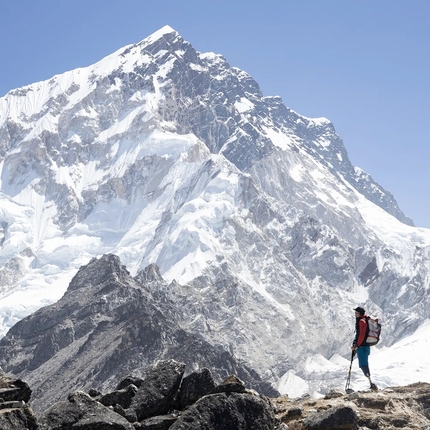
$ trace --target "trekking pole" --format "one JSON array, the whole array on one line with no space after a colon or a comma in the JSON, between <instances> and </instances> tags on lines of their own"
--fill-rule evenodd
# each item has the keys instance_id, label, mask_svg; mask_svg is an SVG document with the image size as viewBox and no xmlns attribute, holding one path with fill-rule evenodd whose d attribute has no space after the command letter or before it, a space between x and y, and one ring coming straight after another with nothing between
<instances>
[{"instance_id":1,"label":"trekking pole","mask_svg":"<svg viewBox=\"0 0 430 430\"><path fill-rule=\"evenodd\" d=\"M345 387L345 392L348 394L353 391L350 387L351 372L352 370L353 359L356 352L355 350L352 350L351 356L351 360L349 370L347 379Z\"/></svg>"}]
</instances>

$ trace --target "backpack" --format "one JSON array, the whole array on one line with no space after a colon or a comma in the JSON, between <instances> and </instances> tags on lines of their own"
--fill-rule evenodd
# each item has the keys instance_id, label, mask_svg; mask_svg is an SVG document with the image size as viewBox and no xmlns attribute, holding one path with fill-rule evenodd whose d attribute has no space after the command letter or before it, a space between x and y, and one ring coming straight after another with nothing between
<instances>
[{"instance_id":1,"label":"backpack","mask_svg":"<svg viewBox=\"0 0 430 430\"><path fill-rule=\"evenodd\" d=\"M381 325L378 319L379 318L375 318L369 317L367 315L366 319L368 326L367 337L364 343L368 346L373 346L377 344L379 342L380 338L381 329Z\"/></svg>"}]
</instances>

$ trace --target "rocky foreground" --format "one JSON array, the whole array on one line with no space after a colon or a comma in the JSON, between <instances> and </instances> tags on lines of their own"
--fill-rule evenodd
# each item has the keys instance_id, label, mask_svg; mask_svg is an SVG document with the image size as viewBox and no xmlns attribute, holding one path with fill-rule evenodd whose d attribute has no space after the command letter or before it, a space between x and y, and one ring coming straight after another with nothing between
<instances>
[{"instance_id":1,"label":"rocky foreground","mask_svg":"<svg viewBox=\"0 0 430 430\"><path fill-rule=\"evenodd\" d=\"M299 430L396 429L430 429L430 384L418 383L404 387L387 388L379 392L358 392L347 395L342 391L332 391L323 399L311 399L269 398L246 388L243 382L233 375L220 384L216 384L210 371L206 369L185 376L185 365L173 360L157 361L147 372L144 378L129 377L120 382L114 391L104 394L96 390L74 392L53 405L40 415L36 417L31 408L31 389L26 383L6 375L0 376L0 430L130 430L139 429L162 430Z\"/></svg>"}]
</instances>

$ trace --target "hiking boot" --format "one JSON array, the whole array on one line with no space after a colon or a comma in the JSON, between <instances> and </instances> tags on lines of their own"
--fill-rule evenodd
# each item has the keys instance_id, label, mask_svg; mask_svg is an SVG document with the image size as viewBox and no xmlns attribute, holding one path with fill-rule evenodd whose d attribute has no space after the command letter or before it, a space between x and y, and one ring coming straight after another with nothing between
<instances>
[{"instance_id":1,"label":"hiking boot","mask_svg":"<svg viewBox=\"0 0 430 430\"><path fill-rule=\"evenodd\" d=\"M370 388L372 391L378 391L378 387L373 383L371 383Z\"/></svg>"}]
</instances>

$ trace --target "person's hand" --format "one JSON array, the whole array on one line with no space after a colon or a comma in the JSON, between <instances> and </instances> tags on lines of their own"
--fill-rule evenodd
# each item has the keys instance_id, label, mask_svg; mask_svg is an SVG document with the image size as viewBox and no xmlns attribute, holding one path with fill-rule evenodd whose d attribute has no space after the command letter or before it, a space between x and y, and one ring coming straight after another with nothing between
<instances>
[{"instance_id":1,"label":"person's hand","mask_svg":"<svg viewBox=\"0 0 430 430\"><path fill-rule=\"evenodd\" d=\"M351 348L354 352L355 351L357 350L357 346L356 345L352 345Z\"/></svg>"}]
</instances>

